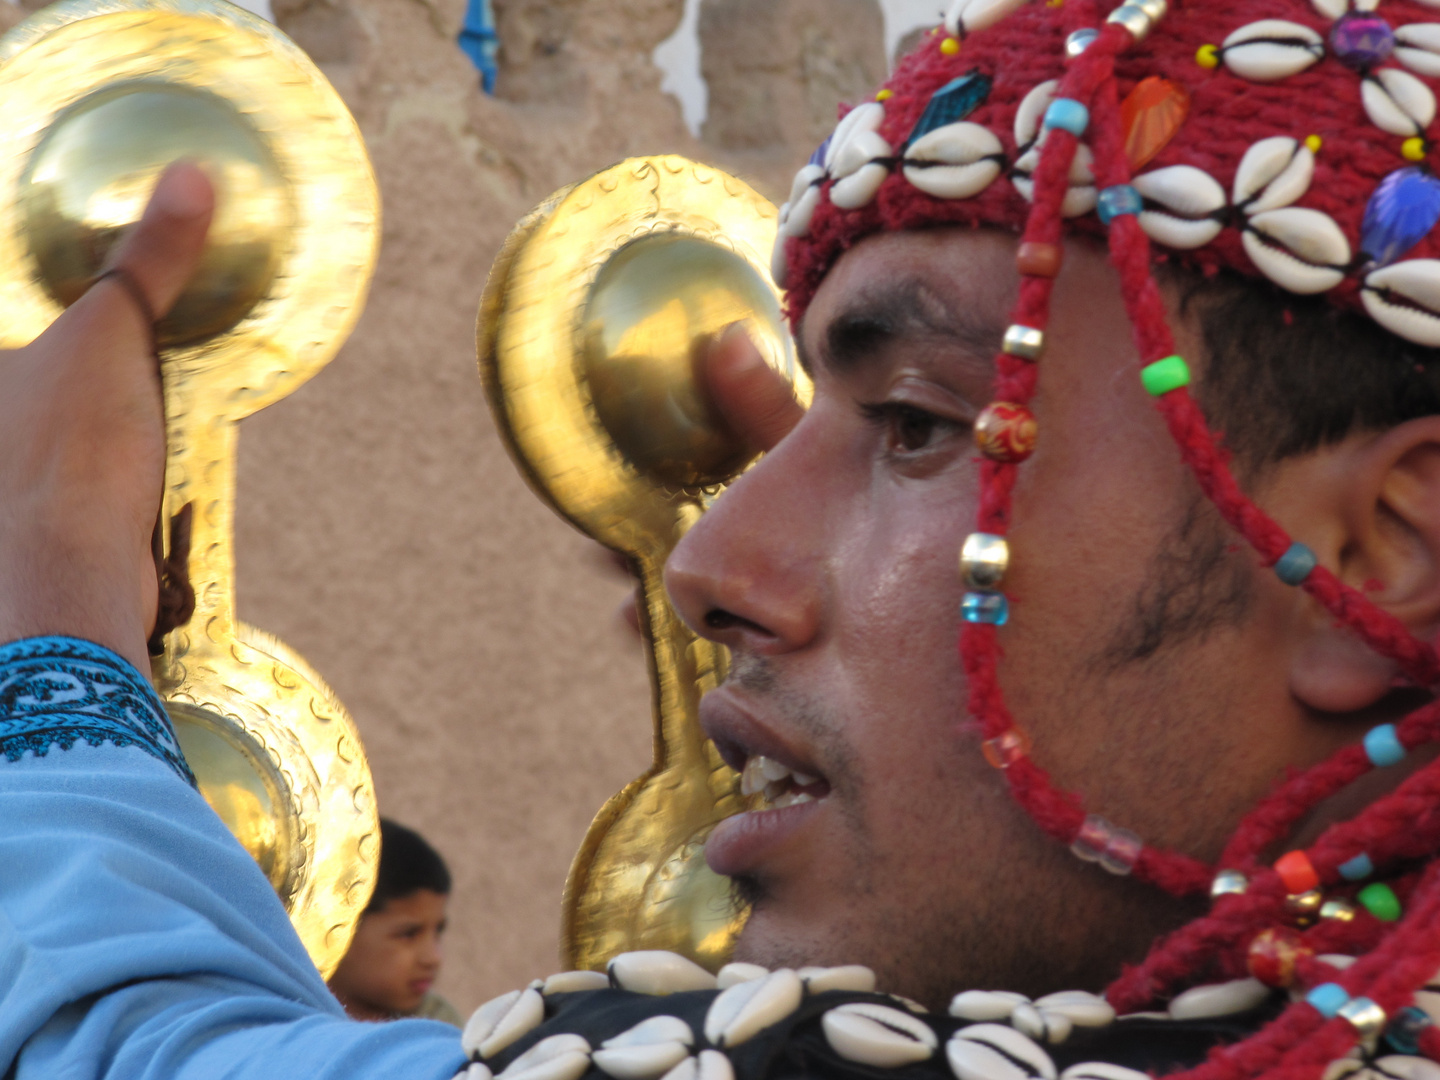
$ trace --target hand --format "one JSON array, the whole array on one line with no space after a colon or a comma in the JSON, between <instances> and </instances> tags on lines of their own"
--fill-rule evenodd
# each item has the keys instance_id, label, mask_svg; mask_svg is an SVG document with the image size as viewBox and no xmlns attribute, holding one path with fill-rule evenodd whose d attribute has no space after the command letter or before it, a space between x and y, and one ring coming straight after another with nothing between
<instances>
[{"instance_id":1,"label":"hand","mask_svg":"<svg viewBox=\"0 0 1440 1080\"><path fill-rule=\"evenodd\" d=\"M157 581L150 545L162 491L166 447L162 401L145 316L123 285L113 278L100 282L60 316L43 335L25 348L0 354L0 642L49 633L84 638L114 650L147 672L146 638L156 615ZM158 318L168 312L196 269L214 209L214 192L204 173L194 164L178 163L162 175L142 219L119 244L108 265L129 271Z\"/></svg>"},{"instance_id":2,"label":"hand","mask_svg":"<svg viewBox=\"0 0 1440 1080\"><path fill-rule=\"evenodd\" d=\"M721 415L734 434L755 452L768 452L798 423L804 412L787 380L767 364L742 326L730 326L709 352L701 369L704 386Z\"/></svg>"}]
</instances>

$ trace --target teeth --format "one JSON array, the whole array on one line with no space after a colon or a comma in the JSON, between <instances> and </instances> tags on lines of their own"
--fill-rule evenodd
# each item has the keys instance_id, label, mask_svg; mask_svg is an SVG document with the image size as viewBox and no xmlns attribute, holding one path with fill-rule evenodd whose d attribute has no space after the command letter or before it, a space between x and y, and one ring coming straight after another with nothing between
<instances>
[{"instance_id":1,"label":"teeth","mask_svg":"<svg viewBox=\"0 0 1440 1080\"><path fill-rule=\"evenodd\" d=\"M763 763L766 759L757 756L747 759L741 775L741 788L742 794L748 797L759 793L765 788L766 784L763 774Z\"/></svg>"},{"instance_id":2,"label":"teeth","mask_svg":"<svg viewBox=\"0 0 1440 1080\"><path fill-rule=\"evenodd\" d=\"M795 784L800 787L805 787L810 786L818 782L819 778L811 775L798 772L792 772L792 777Z\"/></svg>"},{"instance_id":3,"label":"teeth","mask_svg":"<svg viewBox=\"0 0 1440 1080\"><path fill-rule=\"evenodd\" d=\"M807 793L790 791L770 800L772 808L782 808L817 801L814 796Z\"/></svg>"},{"instance_id":4,"label":"teeth","mask_svg":"<svg viewBox=\"0 0 1440 1080\"><path fill-rule=\"evenodd\" d=\"M757 759L761 773L767 781L773 782L780 781L791 775L791 770L779 762L761 755Z\"/></svg>"},{"instance_id":5,"label":"teeth","mask_svg":"<svg viewBox=\"0 0 1440 1080\"><path fill-rule=\"evenodd\" d=\"M747 759L741 774L741 792L745 796L761 795L763 800L771 807L782 807L816 801L814 796L797 790L820 782L820 777L795 771L775 760L762 755L755 755Z\"/></svg>"}]
</instances>

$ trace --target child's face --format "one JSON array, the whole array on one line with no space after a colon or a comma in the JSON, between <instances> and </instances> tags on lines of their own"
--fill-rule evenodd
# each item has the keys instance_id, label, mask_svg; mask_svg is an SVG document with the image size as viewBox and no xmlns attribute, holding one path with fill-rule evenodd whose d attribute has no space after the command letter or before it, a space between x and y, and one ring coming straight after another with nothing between
<instances>
[{"instance_id":1,"label":"child's face","mask_svg":"<svg viewBox=\"0 0 1440 1080\"><path fill-rule=\"evenodd\" d=\"M407 896L389 900L381 909L363 915L350 948L329 982L332 990L354 1018L379 1019L414 1013L434 981L441 964L440 938L445 928L447 896L423 888Z\"/></svg>"}]
</instances>

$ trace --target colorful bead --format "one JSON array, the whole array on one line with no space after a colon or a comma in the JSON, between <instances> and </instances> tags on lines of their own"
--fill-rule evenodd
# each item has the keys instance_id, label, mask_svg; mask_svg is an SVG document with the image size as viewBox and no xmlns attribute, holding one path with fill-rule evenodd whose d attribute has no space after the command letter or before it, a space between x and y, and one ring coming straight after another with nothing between
<instances>
[{"instance_id":1,"label":"colorful bead","mask_svg":"<svg viewBox=\"0 0 1440 1080\"><path fill-rule=\"evenodd\" d=\"M1390 173L1378 185L1367 203L1361 230L1361 251L1370 260L1383 265L1399 259L1429 234L1440 220L1440 180L1422 167L1407 167Z\"/></svg>"},{"instance_id":2,"label":"colorful bead","mask_svg":"<svg viewBox=\"0 0 1440 1080\"><path fill-rule=\"evenodd\" d=\"M1403 140L1401 148L1401 154L1407 160L1418 163L1424 161L1428 155L1428 147L1425 139L1420 136L1414 136Z\"/></svg>"},{"instance_id":3,"label":"colorful bead","mask_svg":"<svg viewBox=\"0 0 1440 1080\"><path fill-rule=\"evenodd\" d=\"M991 766L1001 770L1006 769L1022 758L1029 755L1032 748L1030 737L1020 728L1012 728L1001 735L985 741L982 745L982 753Z\"/></svg>"},{"instance_id":4,"label":"colorful bead","mask_svg":"<svg viewBox=\"0 0 1440 1080\"><path fill-rule=\"evenodd\" d=\"M1099 192L1097 202L1097 213L1102 223L1108 225L1118 217L1128 215L1138 215L1143 208L1143 200L1137 190L1131 186L1126 184L1107 187Z\"/></svg>"},{"instance_id":5,"label":"colorful bead","mask_svg":"<svg viewBox=\"0 0 1440 1080\"><path fill-rule=\"evenodd\" d=\"M1121 124L1125 140L1125 147L1132 174L1150 162L1176 135L1187 117L1190 103L1188 92L1176 82L1157 76L1150 76L1140 81L1126 97L1121 106Z\"/></svg>"},{"instance_id":6,"label":"colorful bead","mask_svg":"<svg viewBox=\"0 0 1440 1080\"><path fill-rule=\"evenodd\" d=\"M1393 890L1386 884L1377 882L1369 885L1359 891L1356 898L1374 918L1383 922L1391 922L1398 921L1402 913L1402 905Z\"/></svg>"},{"instance_id":7,"label":"colorful bead","mask_svg":"<svg viewBox=\"0 0 1440 1080\"><path fill-rule=\"evenodd\" d=\"M1385 20L1372 12L1351 11L1340 17L1332 26L1329 37L1331 47L1338 59L1347 66L1358 71L1367 71L1381 63L1391 55L1395 46L1394 32Z\"/></svg>"},{"instance_id":8,"label":"colorful bead","mask_svg":"<svg viewBox=\"0 0 1440 1080\"><path fill-rule=\"evenodd\" d=\"M933 131L964 119L988 99L994 81L988 76L976 71L952 80L936 90L929 100L923 113L909 133L905 145L909 145Z\"/></svg>"},{"instance_id":9,"label":"colorful bead","mask_svg":"<svg viewBox=\"0 0 1440 1080\"><path fill-rule=\"evenodd\" d=\"M1141 381L1146 391L1153 396L1158 396L1186 386L1190 383L1190 373L1187 365L1183 358L1176 354L1148 364L1141 372Z\"/></svg>"},{"instance_id":10,"label":"colorful bead","mask_svg":"<svg viewBox=\"0 0 1440 1080\"><path fill-rule=\"evenodd\" d=\"M1128 830L1114 826L1100 816L1091 814L1087 816L1071 844L1072 853L1084 861L1097 862L1108 872L1121 876L1129 875L1143 850L1143 843L1137 835Z\"/></svg>"},{"instance_id":11,"label":"colorful bead","mask_svg":"<svg viewBox=\"0 0 1440 1080\"><path fill-rule=\"evenodd\" d=\"M1036 277L1051 278L1057 277L1063 264L1063 247L1058 244L1042 242L1027 241L1021 243L1017 251L1016 262L1017 271L1022 274Z\"/></svg>"},{"instance_id":12,"label":"colorful bead","mask_svg":"<svg viewBox=\"0 0 1440 1080\"><path fill-rule=\"evenodd\" d=\"M1079 29L1071 33L1066 39L1065 48L1067 56L1072 59L1082 55L1099 36L1098 30L1088 27Z\"/></svg>"},{"instance_id":13,"label":"colorful bead","mask_svg":"<svg viewBox=\"0 0 1440 1080\"><path fill-rule=\"evenodd\" d=\"M1323 145L1323 139L1317 134L1310 134L1304 141L1304 145L1314 154L1319 152Z\"/></svg>"},{"instance_id":14,"label":"colorful bead","mask_svg":"<svg viewBox=\"0 0 1440 1080\"><path fill-rule=\"evenodd\" d=\"M1287 853L1274 863L1274 868L1289 894L1295 894L1307 892L1318 887L1320 880L1307 854L1302 849Z\"/></svg>"},{"instance_id":15,"label":"colorful bead","mask_svg":"<svg viewBox=\"0 0 1440 1080\"><path fill-rule=\"evenodd\" d=\"M1341 922L1352 922L1356 914L1356 907L1348 901L1343 899L1332 899L1324 902L1321 906L1319 913L1320 919Z\"/></svg>"},{"instance_id":16,"label":"colorful bead","mask_svg":"<svg viewBox=\"0 0 1440 1080\"><path fill-rule=\"evenodd\" d=\"M1043 124L1044 129L1059 129L1064 130L1077 137L1084 135L1089 123L1089 112L1087 107L1079 101L1066 98L1057 98L1050 103L1044 115Z\"/></svg>"},{"instance_id":17,"label":"colorful bead","mask_svg":"<svg viewBox=\"0 0 1440 1080\"><path fill-rule=\"evenodd\" d=\"M1002 343L1002 351L1006 354L1028 360L1037 360L1044 346L1044 333L1039 329L1018 324L1012 324L1005 332Z\"/></svg>"},{"instance_id":18,"label":"colorful bead","mask_svg":"<svg viewBox=\"0 0 1440 1080\"><path fill-rule=\"evenodd\" d=\"M1414 1055L1419 1053L1420 1040L1425 1030L1433 1025L1433 1019L1423 1010L1413 1006L1404 1006L1397 1011L1385 1031L1384 1038L1400 1054Z\"/></svg>"},{"instance_id":19,"label":"colorful bead","mask_svg":"<svg viewBox=\"0 0 1440 1080\"><path fill-rule=\"evenodd\" d=\"M955 56L961 51L961 42L956 38L952 37L948 37L940 44L940 51L947 56Z\"/></svg>"},{"instance_id":20,"label":"colorful bead","mask_svg":"<svg viewBox=\"0 0 1440 1080\"><path fill-rule=\"evenodd\" d=\"M1198 49L1196 55L1196 61L1199 66L1208 70L1212 70L1218 67L1220 62L1219 48L1213 44L1205 44Z\"/></svg>"},{"instance_id":21,"label":"colorful bead","mask_svg":"<svg viewBox=\"0 0 1440 1080\"><path fill-rule=\"evenodd\" d=\"M1384 1011L1372 1000L1366 997L1356 997L1351 999L1338 1009L1336 1015L1348 1021L1355 1029L1362 1041L1376 1038L1384 1029L1388 1019Z\"/></svg>"},{"instance_id":22,"label":"colorful bead","mask_svg":"<svg viewBox=\"0 0 1440 1080\"><path fill-rule=\"evenodd\" d=\"M1373 765L1378 768L1388 767L1403 761L1407 753L1406 749L1400 741L1395 725L1387 723L1371 729L1364 737L1365 752Z\"/></svg>"},{"instance_id":23,"label":"colorful bead","mask_svg":"<svg viewBox=\"0 0 1440 1080\"><path fill-rule=\"evenodd\" d=\"M1273 569L1277 576L1285 585L1298 586L1306 580L1317 564L1316 556L1306 545L1296 542L1276 562Z\"/></svg>"},{"instance_id":24,"label":"colorful bead","mask_svg":"<svg viewBox=\"0 0 1440 1080\"><path fill-rule=\"evenodd\" d=\"M1234 869L1219 871L1213 880L1210 891L1211 899L1226 895L1242 895L1248 890L1248 879L1244 873Z\"/></svg>"},{"instance_id":25,"label":"colorful bead","mask_svg":"<svg viewBox=\"0 0 1440 1080\"><path fill-rule=\"evenodd\" d=\"M1306 892L1287 896L1285 903L1286 911L1297 926L1304 927L1313 925L1324 902L1323 892L1317 888Z\"/></svg>"},{"instance_id":26,"label":"colorful bead","mask_svg":"<svg viewBox=\"0 0 1440 1080\"><path fill-rule=\"evenodd\" d=\"M995 402L985 408L977 419L975 426L975 437L978 448L986 457L999 462L1013 464L1023 461L1033 453L1038 435L1038 428L1033 414L1024 406L1007 402Z\"/></svg>"},{"instance_id":27,"label":"colorful bead","mask_svg":"<svg viewBox=\"0 0 1440 1080\"><path fill-rule=\"evenodd\" d=\"M1307 946L1295 931L1283 928L1271 928L1261 932L1253 939L1247 951L1247 967L1251 975L1267 986L1278 988L1285 988L1294 984L1297 962L1313 955L1313 950Z\"/></svg>"},{"instance_id":28,"label":"colorful bead","mask_svg":"<svg viewBox=\"0 0 1440 1080\"><path fill-rule=\"evenodd\" d=\"M1360 881L1371 876L1374 872L1373 863L1367 854L1362 853L1339 865L1338 870L1339 874L1347 881Z\"/></svg>"},{"instance_id":29,"label":"colorful bead","mask_svg":"<svg viewBox=\"0 0 1440 1080\"><path fill-rule=\"evenodd\" d=\"M970 589L981 590L993 590L1001 585L1009 564L1008 543L1004 537L992 534L977 532L969 535L963 544L960 553L960 572L963 583Z\"/></svg>"},{"instance_id":30,"label":"colorful bead","mask_svg":"<svg viewBox=\"0 0 1440 1080\"><path fill-rule=\"evenodd\" d=\"M962 599L960 614L964 621L973 624L1004 626L1008 621L1009 611L1007 598L1002 593L980 592L967 592Z\"/></svg>"},{"instance_id":31,"label":"colorful bead","mask_svg":"<svg viewBox=\"0 0 1440 1080\"><path fill-rule=\"evenodd\" d=\"M1350 1000L1348 993L1338 984L1332 982L1319 985L1307 992L1305 1000L1327 1019L1334 1018Z\"/></svg>"},{"instance_id":32,"label":"colorful bead","mask_svg":"<svg viewBox=\"0 0 1440 1080\"><path fill-rule=\"evenodd\" d=\"M894 97L894 91L888 88L884 88L877 92L875 96L875 100L882 103L889 100Z\"/></svg>"}]
</instances>

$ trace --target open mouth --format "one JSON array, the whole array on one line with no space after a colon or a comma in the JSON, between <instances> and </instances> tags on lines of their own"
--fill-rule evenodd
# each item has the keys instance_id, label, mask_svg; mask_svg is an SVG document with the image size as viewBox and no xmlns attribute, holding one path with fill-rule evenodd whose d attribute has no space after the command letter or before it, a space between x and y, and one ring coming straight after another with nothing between
<instances>
[{"instance_id":1,"label":"open mouth","mask_svg":"<svg viewBox=\"0 0 1440 1080\"><path fill-rule=\"evenodd\" d=\"M760 806L756 809L778 809L822 800L830 794L830 786L824 778L792 768L773 758L762 755L749 755L741 771L741 792L748 797L759 796Z\"/></svg>"}]
</instances>

